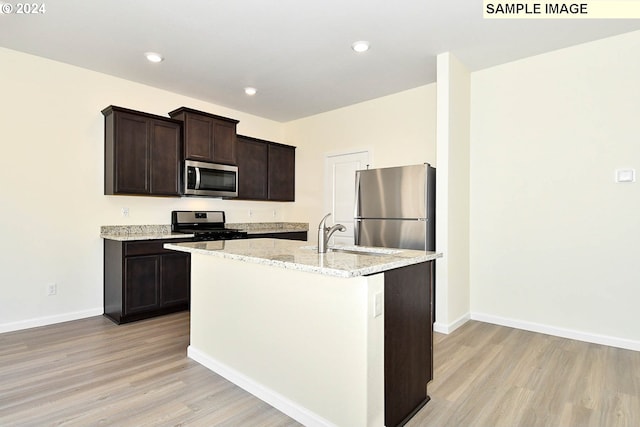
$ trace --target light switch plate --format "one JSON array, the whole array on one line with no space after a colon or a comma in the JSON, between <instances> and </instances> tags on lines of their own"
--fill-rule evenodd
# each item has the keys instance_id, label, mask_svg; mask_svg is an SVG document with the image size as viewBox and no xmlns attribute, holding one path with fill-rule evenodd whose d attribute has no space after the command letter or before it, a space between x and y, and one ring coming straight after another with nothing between
<instances>
[{"instance_id":1,"label":"light switch plate","mask_svg":"<svg viewBox=\"0 0 640 427\"><path fill-rule=\"evenodd\" d=\"M617 169L616 172L616 182L620 183L627 182L635 182L635 169Z\"/></svg>"}]
</instances>

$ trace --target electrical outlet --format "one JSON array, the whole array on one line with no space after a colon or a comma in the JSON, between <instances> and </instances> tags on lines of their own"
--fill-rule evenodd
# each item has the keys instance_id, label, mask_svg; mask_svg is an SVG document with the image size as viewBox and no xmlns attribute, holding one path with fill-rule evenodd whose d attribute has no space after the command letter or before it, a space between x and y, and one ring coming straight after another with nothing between
<instances>
[{"instance_id":1,"label":"electrical outlet","mask_svg":"<svg viewBox=\"0 0 640 427\"><path fill-rule=\"evenodd\" d=\"M46 291L48 296L53 296L57 294L57 284L55 283L48 283L46 287Z\"/></svg>"},{"instance_id":2,"label":"electrical outlet","mask_svg":"<svg viewBox=\"0 0 640 427\"><path fill-rule=\"evenodd\" d=\"M123 207L121 210L122 216L124 217L128 217L129 215L129 208L127 207Z\"/></svg>"}]
</instances>

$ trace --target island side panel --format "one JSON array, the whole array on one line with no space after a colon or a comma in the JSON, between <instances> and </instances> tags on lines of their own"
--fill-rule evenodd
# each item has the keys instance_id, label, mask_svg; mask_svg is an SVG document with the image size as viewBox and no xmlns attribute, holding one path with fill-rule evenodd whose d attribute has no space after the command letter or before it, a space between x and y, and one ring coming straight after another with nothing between
<instances>
[{"instance_id":1,"label":"island side panel","mask_svg":"<svg viewBox=\"0 0 640 427\"><path fill-rule=\"evenodd\" d=\"M286 413L307 425L382 426L384 421L384 316L374 317L375 295L384 293L384 274L363 277L340 278L192 253L191 330L190 356Z\"/></svg>"},{"instance_id":2,"label":"island side panel","mask_svg":"<svg viewBox=\"0 0 640 427\"><path fill-rule=\"evenodd\" d=\"M385 272L385 363L385 426L392 427L403 425L430 400L427 394L427 384L432 378L432 342L433 338L432 315L432 272L433 260Z\"/></svg>"}]
</instances>

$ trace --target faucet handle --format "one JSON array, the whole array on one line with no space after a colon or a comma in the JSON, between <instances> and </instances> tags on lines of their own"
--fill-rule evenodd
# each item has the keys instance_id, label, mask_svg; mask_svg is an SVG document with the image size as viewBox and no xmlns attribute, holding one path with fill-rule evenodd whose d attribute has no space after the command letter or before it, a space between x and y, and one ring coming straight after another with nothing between
<instances>
[{"instance_id":1,"label":"faucet handle","mask_svg":"<svg viewBox=\"0 0 640 427\"><path fill-rule=\"evenodd\" d=\"M331 213L327 213L322 219L319 224L319 229L323 229L325 226L326 219L330 216L331 216Z\"/></svg>"}]
</instances>

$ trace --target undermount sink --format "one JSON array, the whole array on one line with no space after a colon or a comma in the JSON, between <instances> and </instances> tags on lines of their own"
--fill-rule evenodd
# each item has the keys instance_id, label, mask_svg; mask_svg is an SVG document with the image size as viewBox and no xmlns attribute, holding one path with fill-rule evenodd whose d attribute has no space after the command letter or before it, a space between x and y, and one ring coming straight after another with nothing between
<instances>
[{"instance_id":1,"label":"undermount sink","mask_svg":"<svg viewBox=\"0 0 640 427\"><path fill-rule=\"evenodd\" d=\"M401 250L394 249L380 248L367 247L351 246L338 246L336 247L329 247L327 252L332 252L353 254L358 255L381 256L390 256L395 255L401 252ZM317 246L305 246L301 249L317 250Z\"/></svg>"}]
</instances>

